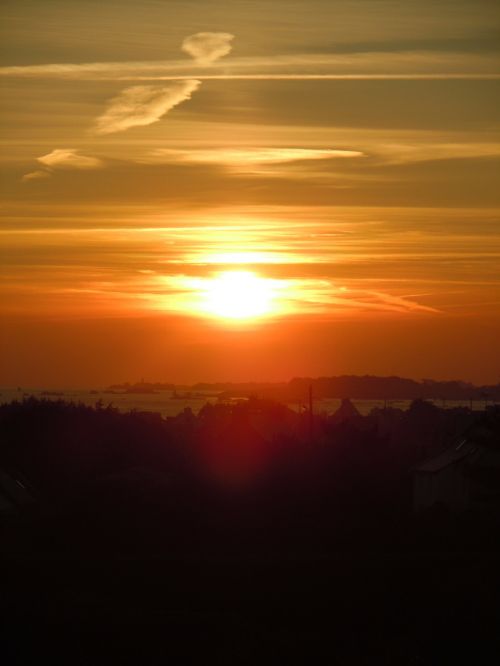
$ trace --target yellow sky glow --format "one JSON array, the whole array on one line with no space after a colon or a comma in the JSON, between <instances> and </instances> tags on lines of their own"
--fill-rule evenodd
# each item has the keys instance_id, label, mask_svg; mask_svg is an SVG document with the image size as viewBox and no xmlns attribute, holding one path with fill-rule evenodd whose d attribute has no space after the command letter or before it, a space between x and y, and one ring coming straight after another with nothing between
<instances>
[{"instance_id":1,"label":"yellow sky glow","mask_svg":"<svg viewBox=\"0 0 500 666\"><path fill-rule=\"evenodd\" d=\"M84 375L90 381L128 381L140 375L163 380L239 378L358 372L498 381L500 321L500 162L498 4L487 0L408 0L404 2L325 0L238 3L227 0L168 2L129 0L116 12L117 3L22 0L0 8L3 46L0 62L2 149L0 156L1 225L0 387L28 382L78 384Z\"/></svg>"}]
</instances>

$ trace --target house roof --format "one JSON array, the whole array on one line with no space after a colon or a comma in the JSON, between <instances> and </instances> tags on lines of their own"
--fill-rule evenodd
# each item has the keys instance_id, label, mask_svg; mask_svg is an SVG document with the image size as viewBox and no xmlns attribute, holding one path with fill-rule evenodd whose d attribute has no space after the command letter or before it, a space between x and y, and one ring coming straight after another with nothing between
<instances>
[{"instance_id":1,"label":"house roof","mask_svg":"<svg viewBox=\"0 0 500 666\"><path fill-rule=\"evenodd\" d=\"M476 447L464 440L462 440L459 444L446 450L440 454L425 461L415 468L414 472L421 473L435 473L466 458L476 451Z\"/></svg>"},{"instance_id":2,"label":"house roof","mask_svg":"<svg viewBox=\"0 0 500 666\"><path fill-rule=\"evenodd\" d=\"M330 418L331 422L335 423L339 423L359 416L361 414L359 412L353 404L348 398L343 398L341 404L334 414Z\"/></svg>"},{"instance_id":3,"label":"house roof","mask_svg":"<svg viewBox=\"0 0 500 666\"><path fill-rule=\"evenodd\" d=\"M462 460L467 459L467 464L473 467L500 468L500 410L494 408L482 414L481 418L470 425L463 434L460 441L443 452L425 461L416 467L413 471L421 473L435 473Z\"/></svg>"}]
</instances>

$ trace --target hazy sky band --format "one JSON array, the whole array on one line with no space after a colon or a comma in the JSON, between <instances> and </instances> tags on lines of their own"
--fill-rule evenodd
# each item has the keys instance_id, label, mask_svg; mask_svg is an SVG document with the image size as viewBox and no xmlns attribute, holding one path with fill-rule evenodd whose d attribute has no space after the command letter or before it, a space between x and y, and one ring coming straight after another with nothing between
<instances>
[{"instance_id":1,"label":"hazy sky band","mask_svg":"<svg viewBox=\"0 0 500 666\"><path fill-rule=\"evenodd\" d=\"M267 81L295 81L363 80L472 80L500 80L500 74L494 73L435 73L381 74L266 74L234 74L208 75L195 72L189 77L201 80ZM118 76L110 77L100 76L98 80L103 81L175 81L184 80L187 76L177 75L165 76ZM64 75L60 75L60 78L71 78ZM20 76L37 76L28 74Z\"/></svg>"}]
</instances>

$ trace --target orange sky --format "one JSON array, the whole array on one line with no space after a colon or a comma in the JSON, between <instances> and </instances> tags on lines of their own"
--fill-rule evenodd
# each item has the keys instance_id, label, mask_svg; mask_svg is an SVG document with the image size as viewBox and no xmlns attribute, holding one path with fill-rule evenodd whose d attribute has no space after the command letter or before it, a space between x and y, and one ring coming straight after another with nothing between
<instances>
[{"instance_id":1,"label":"orange sky","mask_svg":"<svg viewBox=\"0 0 500 666\"><path fill-rule=\"evenodd\" d=\"M487 0L446 3L324 0L267 2L115 2L18 0L3 4L3 50L0 75L4 104L1 112L2 272L0 386L92 386L141 378L176 382L285 379L294 375L385 374L492 382L500 381L500 339L499 88L498 5Z\"/></svg>"}]
</instances>

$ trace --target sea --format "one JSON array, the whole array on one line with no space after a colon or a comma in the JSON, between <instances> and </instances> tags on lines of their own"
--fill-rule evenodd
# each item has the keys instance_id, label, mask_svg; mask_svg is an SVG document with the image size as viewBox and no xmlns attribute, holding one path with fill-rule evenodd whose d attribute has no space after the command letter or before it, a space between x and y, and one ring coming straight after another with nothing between
<instances>
[{"instance_id":1,"label":"sea","mask_svg":"<svg viewBox=\"0 0 500 666\"><path fill-rule=\"evenodd\" d=\"M59 389L0 388L0 404L9 403L16 400L21 401L30 397L51 400L61 400L93 406L99 403L106 407L110 405L122 412L128 412L134 410L141 412L157 412L164 418L177 415L189 407L196 415L206 403L216 404L220 402L219 393L204 392L203 394L186 392L162 391L155 393L127 393L109 390L71 389ZM406 410L412 402L408 400L359 400L353 399L352 402L361 414L366 415L374 408L388 406ZM341 399L326 398L314 400L314 411L319 414L333 414L340 407ZM435 405L446 408L463 407L471 407L470 401L455 401L433 400ZM293 410L300 411L305 408L306 402L302 404L297 402L287 405ZM474 401L473 408L477 410L484 409L484 401ZM244 395L239 399L245 399Z\"/></svg>"}]
</instances>

